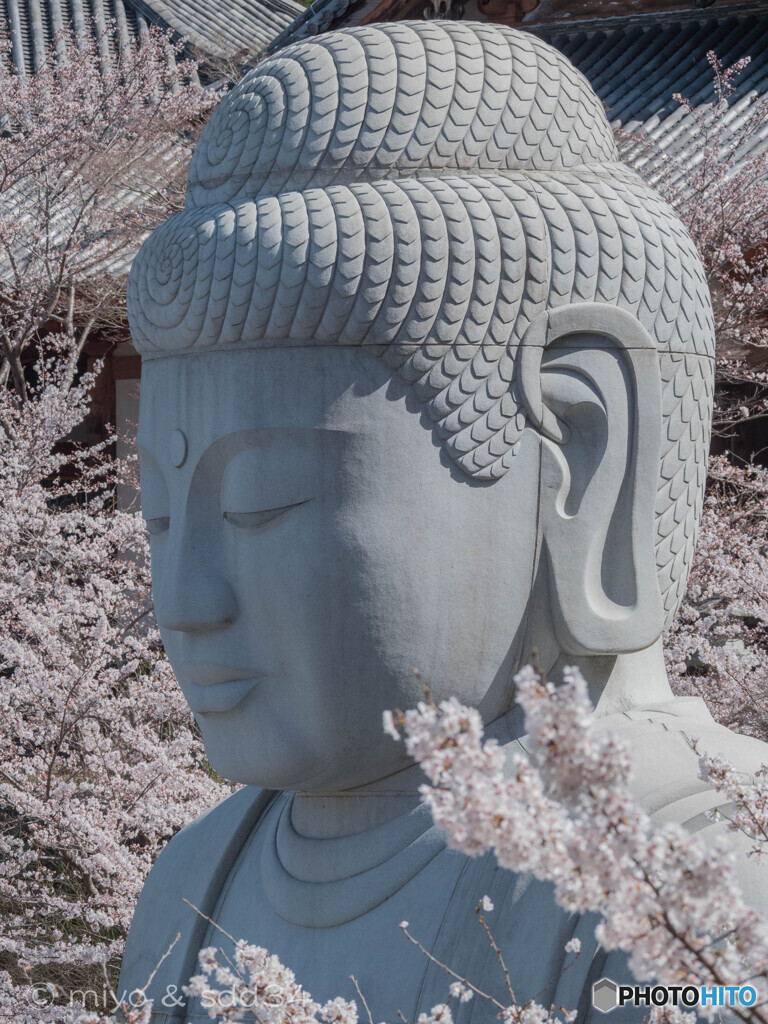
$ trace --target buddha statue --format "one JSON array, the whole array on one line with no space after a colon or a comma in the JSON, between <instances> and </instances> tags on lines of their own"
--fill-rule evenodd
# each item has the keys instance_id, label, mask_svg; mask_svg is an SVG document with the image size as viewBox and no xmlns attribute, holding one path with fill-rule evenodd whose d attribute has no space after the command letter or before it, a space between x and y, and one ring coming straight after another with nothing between
<instances>
[{"instance_id":1,"label":"buddha statue","mask_svg":"<svg viewBox=\"0 0 768 1024\"><path fill-rule=\"evenodd\" d=\"M504 979L472 912L484 893L496 903L493 924L520 1003L537 994L592 1021L591 987L596 978L626 974L622 959L597 947L593 920L559 910L548 886L449 850L419 800L420 771L382 730L382 711L413 706L422 696L416 666L438 701L450 695L479 710L490 734L512 747L526 743L513 678L535 650L549 677L576 663L590 683L598 719L631 743L636 795L659 821L676 820L708 838L721 830L705 813L721 799L699 780L691 737L750 771L768 759L768 748L715 724L699 698L674 698L663 667L662 638L683 596L703 500L713 387L714 330L709 294L696 250L675 213L618 158L610 126L590 85L557 51L532 35L489 24L426 21L351 28L288 46L256 67L218 105L191 159L186 208L150 235L133 264L127 293L132 334L143 361L139 443L143 513L150 531L155 608L167 654L198 722L212 767L244 787L173 838L148 877L127 942L120 991L143 987L178 932L182 936L151 981L156 1024L208 1021L201 1002L181 995L203 948L221 940L188 900L228 932L277 954L315 999L354 998L353 973L377 1021L411 1020L445 998L450 979L397 929L402 919L434 955L503 1000ZM768 903L762 869L743 858L742 878L757 906ZM496 1009L477 998L456 1010L460 1022L495 1020ZM582 955L562 978L566 941L582 940Z\"/></svg>"}]
</instances>

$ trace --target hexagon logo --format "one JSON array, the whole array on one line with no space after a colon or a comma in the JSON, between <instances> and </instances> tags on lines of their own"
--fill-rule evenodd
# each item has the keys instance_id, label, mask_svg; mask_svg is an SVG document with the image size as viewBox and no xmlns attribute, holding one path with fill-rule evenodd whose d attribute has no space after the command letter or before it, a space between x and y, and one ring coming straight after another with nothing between
<instances>
[{"instance_id":1,"label":"hexagon logo","mask_svg":"<svg viewBox=\"0 0 768 1024\"><path fill-rule=\"evenodd\" d=\"M603 978L593 984L592 1002L594 1007L603 1013L608 1013L618 1006L618 985L608 978Z\"/></svg>"}]
</instances>

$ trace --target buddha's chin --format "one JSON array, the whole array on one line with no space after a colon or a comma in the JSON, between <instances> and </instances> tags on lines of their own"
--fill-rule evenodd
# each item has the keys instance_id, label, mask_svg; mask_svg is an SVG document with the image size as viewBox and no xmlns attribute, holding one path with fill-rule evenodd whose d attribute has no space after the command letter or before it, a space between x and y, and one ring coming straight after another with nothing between
<instances>
[{"instance_id":1,"label":"buddha's chin","mask_svg":"<svg viewBox=\"0 0 768 1024\"><path fill-rule=\"evenodd\" d=\"M373 757L362 757L359 748L351 750L348 738L337 736L337 742L316 743L312 747L294 723L272 722L267 725L263 720L257 725L252 721L247 723L235 713L197 714L209 763L220 775L232 782L278 790L316 790L335 791L354 788L377 780L401 769L408 763L403 744L397 744L379 731L368 739L368 750L378 747Z\"/></svg>"},{"instance_id":2,"label":"buddha's chin","mask_svg":"<svg viewBox=\"0 0 768 1024\"><path fill-rule=\"evenodd\" d=\"M274 756L265 756L253 748L247 757L236 751L228 750L225 745L207 740L204 735L206 755L212 767L228 781L267 789L286 790L298 788L301 784L303 778L310 777L314 774L312 765L300 763L295 752L286 751L284 757Z\"/></svg>"},{"instance_id":3,"label":"buddha's chin","mask_svg":"<svg viewBox=\"0 0 768 1024\"><path fill-rule=\"evenodd\" d=\"M215 770L229 781L271 789L290 789L304 777L317 771L320 766L312 762L316 760L290 742L290 735L283 734L282 740L278 730L248 723L251 728L246 730L236 711L232 712L197 714L208 761Z\"/></svg>"}]
</instances>

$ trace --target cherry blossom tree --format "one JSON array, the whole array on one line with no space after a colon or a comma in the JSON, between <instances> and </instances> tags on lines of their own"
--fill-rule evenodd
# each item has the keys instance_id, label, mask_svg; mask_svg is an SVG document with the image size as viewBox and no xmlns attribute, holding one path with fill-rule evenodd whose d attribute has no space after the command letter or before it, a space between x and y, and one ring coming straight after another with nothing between
<instances>
[{"instance_id":1,"label":"cherry blossom tree","mask_svg":"<svg viewBox=\"0 0 768 1024\"><path fill-rule=\"evenodd\" d=\"M746 464L728 448L745 424L754 431L768 423L768 145L768 98L751 95L734 100L737 78L749 62L748 56L728 68L711 52L707 56L713 75L713 101L699 108L677 93L680 110L667 121L658 139L635 132L619 132L620 152L671 203L694 239L705 268L713 298L717 343L714 431L728 454L711 460L708 492L695 560L685 600L666 643L667 663L676 693L703 695L716 719L731 727L768 740L768 551L765 540L765 510L768 499L768 476L762 467Z\"/></svg>"},{"instance_id":2,"label":"cherry blossom tree","mask_svg":"<svg viewBox=\"0 0 768 1024\"><path fill-rule=\"evenodd\" d=\"M705 502L695 559L685 598L665 645L668 669L676 693L703 696L715 718L729 727L768 740L768 549L766 545L766 506L768 502L768 470L760 466L740 465L731 457L721 456L710 459L708 496Z\"/></svg>"},{"instance_id":3,"label":"cherry blossom tree","mask_svg":"<svg viewBox=\"0 0 768 1024\"><path fill-rule=\"evenodd\" d=\"M618 132L620 156L634 166L671 204L695 241L704 265L713 299L718 357L714 430L729 439L736 424L751 418L768 419L768 247L768 97L752 94L733 103L738 76L750 62L749 56L726 68L712 51L707 56L713 73L713 102L697 107L679 93L673 97L680 105L679 118L656 139L642 132Z\"/></svg>"},{"instance_id":4,"label":"cherry blossom tree","mask_svg":"<svg viewBox=\"0 0 768 1024\"><path fill-rule=\"evenodd\" d=\"M72 441L72 433L86 415L96 372L79 376L79 356L96 330L103 336L123 322L125 276L131 255L148 229L183 203L183 173L200 124L217 97L195 85L196 70L161 33L150 29L139 48L105 59L97 43L60 32L43 67L31 76L13 74L0 52L0 564L0 717L4 755L0 769L0 1019L20 1024L65 1023L84 1011L67 993L115 985L120 955L142 882L163 844L184 824L232 791L210 771L192 718L163 654L151 607L148 547L140 515L115 508L115 484L134 468L114 461L109 441L82 451Z\"/></svg>"},{"instance_id":5,"label":"cherry blossom tree","mask_svg":"<svg viewBox=\"0 0 768 1024\"><path fill-rule=\"evenodd\" d=\"M140 516L114 508L114 485L123 468L110 459L106 445L82 450L61 443L87 412L91 374L70 385L66 337L37 363L37 378L21 407L10 390L0 391L0 419L5 437L0 449L0 701L4 756L0 774L0 904L3 914L0 953L0 1018L19 1024L67 1021L63 1008L37 1008L28 987L45 981L66 989L103 989L102 971L113 985L122 947L142 884L161 847L180 827L232 791L212 775L190 712L165 659L151 612L148 543Z\"/></svg>"},{"instance_id":6,"label":"cherry blossom tree","mask_svg":"<svg viewBox=\"0 0 768 1024\"><path fill-rule=\"evenodd\" d=\"M66 335L72 377L81 351L94 332L119 325L124 332L124 280L132 256L146 232L183 203L183 178L194 142L204 118L219 96L196 85L196 64L182 58L166 34L150 28L137 50L122 48L108 61L93 34L81 39L65 29L56 36L47 60L31 76L11 72L8 60L9 42L0 46L0 385L11 384L18 403L27 401L28 389L24 366L45 334L52 331Z\"/></svg>"},{"instance_id":7,"label":"cherry blossom tree","mask_svg":"<svg viewBox=\"0 0 768 1024\"><path fill-rule=\"evenodd\" d=\"M732 1014L745 1021L768 1022L768 922L746 904L735 876L733 853L722 844L710 846L678 824L655 825L629 792L630 750L621 737L597 731L585 682L577 669L565 669L563 682L556 686L529 667L516 676L516 696L524 711L529 756L514 752L508 760L494 739L483 742L481 716L453 699L441 703L423 702L416 709L385 718L385 727L398 739L402 730L409 754L421 765L428 779L421 792L451 846L475 857L492 850L500 866L553 883L556 902L571 913L597 912L602 917L595 934L605 949L626 951L633 974L640 981L695 985L752 986L756 995L754 1007L732 1006ZM700 777L733 800L736 808L729 827L746 833L758 853L765 853L768 840L768 791L765 774L749 783L724 760L701 753ZM555 1010L533 1005L509 1008L501 1017L523 1024L556 1020Z\"/></svg>"}]
</instances>

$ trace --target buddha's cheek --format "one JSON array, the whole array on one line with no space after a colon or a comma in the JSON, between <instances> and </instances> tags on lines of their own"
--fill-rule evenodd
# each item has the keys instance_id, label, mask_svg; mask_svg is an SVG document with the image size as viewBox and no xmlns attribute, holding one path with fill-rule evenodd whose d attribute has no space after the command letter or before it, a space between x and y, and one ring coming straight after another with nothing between
<instances>
[{"instance_id":1,"label":"buddha's cheek","mask_svg":"<svg viewBox=\"0 0 768 1024\"><path fill-rule=\"evenodd\" d=\"M367 761L395 756L381 730L382 710L413 707L424 696L417 668L437 699L455 696L493 718L508 708L511 677L518 665L509 655L522 630L529 598L536 550L535 472L530 495L524 462L514 488L503 481L490 488L445 488L443 508L414 502L419 483L403 472L400 487L359 486L354 499L342 504L328 534L336 568L335 582L311 627L316 636L333 638L331 644L319 639L314 651L328 650L322 666L324 707L334 715L326 734L337 728L341 745L359 736L362 748L355 755ZM510 507L510 498L515 491L520 504Z\"/></svg>"},{"instance_id":2,"label":"buddha's cheek","mask_svg":"<svg viewBox=\"0 0 768 1024\"><path fill-rule=\"evenodd\" d=\"M396 705L409 706L421 695L408 663L397 657L397 622L392 623L389 602L379 611L376 596L387 589L388 569L379 566L375 579L365 576L366 563L330 488L274 529L255 537L232 534L223 568L237 595L238 616L232 626L213 639L218 651L227 648L227 660L255 666L266 675L233 710L197 715L209 759L216 769L230 779L267 787L282 788L353 785L396 769L404 763L403 747L385 736L381 728L381 711Z\"/></svg>"},{"instance_id":3,"label":"buddha's cheek","mask_svg":"<svg viewBox=\"0 0 768 1024\"><path fill-rule=\"evenodd\" d=\"M409 707L424 694L412 671L417 668L436 697L456 696L472 706L481 706L500 672L509 671L508 656L525 623L537 557L539 454L538 437L529 432L509 473L489 486L457 479L420 435L411 444L387 445L385 439L361 435L341 468L348 473L329 532L336 555L339 585L332 590L337 606L326 608L330 630L338 635L336 652L344 666L374 685L366 697L378 716L380 708ZM482 706L487 718L509 706L504 701L497 709ZM415 424L400 412L402 433Z\"/></svg>"}]
</instances>

